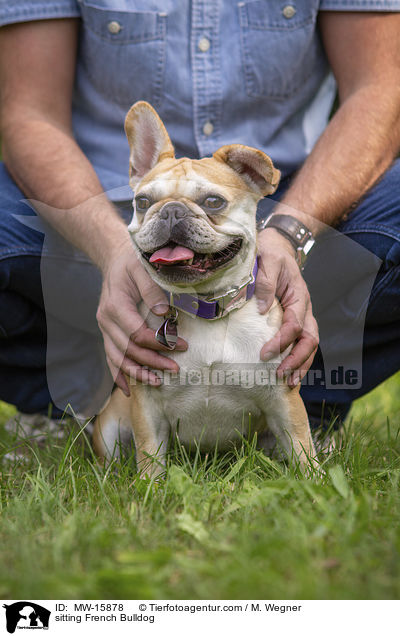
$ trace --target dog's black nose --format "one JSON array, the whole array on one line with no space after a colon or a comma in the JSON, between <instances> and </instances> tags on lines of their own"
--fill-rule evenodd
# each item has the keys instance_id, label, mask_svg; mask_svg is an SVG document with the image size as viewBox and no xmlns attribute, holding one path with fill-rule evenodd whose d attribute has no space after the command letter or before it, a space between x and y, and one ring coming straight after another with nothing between
<instances>
[{"instance_id":1,"label":"dog's black nose","mask_svg":"<svg viewBox=\"0 0 400 636\"><path fill-rule=\"evenodd\" d=\"M190 214L189 208L182 203L173 201L165 204L160 210L159 215L161 219L167 219L169 218L172 223L176 220L180 220L184 218Z\"/></svg>"}]
</instances>

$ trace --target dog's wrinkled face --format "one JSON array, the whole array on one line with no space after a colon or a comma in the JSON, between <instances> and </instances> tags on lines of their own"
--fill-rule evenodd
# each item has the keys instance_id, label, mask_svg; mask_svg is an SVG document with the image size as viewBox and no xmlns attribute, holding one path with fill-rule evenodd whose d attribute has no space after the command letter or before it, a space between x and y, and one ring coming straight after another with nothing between
<instances>
[{"instance_id":1,"label":"dog's wrinkled face","mask_svg":"<svg viewBox=\"0 0 400 636\"><path fill-rule=\"evenodd\" d=\"M224 286L238 284L249 275L255 257L256 245L255 214L258 199L276 190L280 175L267 155L258 150L239 145L223 146L212 157L199 160L175 159L173 147L164 126L154 109L146 102L138 102L129 110L125 127L131 150L130 167L130 183L135 192L133 219L129 227L133 242L145 267L156 282L166 289L180 289L188 285L202 292L214 291Z\"/></svg>"},{"instance_id":2,"label":"dog's wrinkled face","mask_svg":"<svg viewBox=\"0 0 400 636\"><path fill-rule=\"evenodd\" d=\"M163 283L195 284L217 276L236 264L242 266L250 251L253 261L255 248L253 223L249 223L248 215L253 220L256 199L250 195L234 172L214 159L204 159L199 161L166 159L158 164L136 187L134 223L130 226L133 239L148 267L153 268L154 275Z\"/></svg>"}]
</instances>

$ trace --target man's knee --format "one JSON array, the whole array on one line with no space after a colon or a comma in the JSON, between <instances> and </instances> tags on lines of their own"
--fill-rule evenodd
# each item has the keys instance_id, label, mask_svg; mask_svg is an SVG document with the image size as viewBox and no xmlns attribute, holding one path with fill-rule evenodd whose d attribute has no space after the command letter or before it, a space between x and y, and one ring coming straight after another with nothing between
<instances>
[{"instance_id":1,"label":"man's knee","mask_svg":"<svg viewBox=\"0 0 400 636\"><path fill-rule=\"evenodd\" d=\"M24 196L9 175L4 165L0 162L0 260L11 257L16 258L21 254L40 255L43 242L43 234L38 232L19 220L19 217L30 217L35 216L32 210L24 201Z\"/></svg>"},{"instance_id":2,"label":"man's knee","mask_svg":"<svg viewBox=\"0 0 400 636\"><path fill-rule=\"evenodd\" d=\"M386 270L400 265L400 160L398 159L371 190L367 194L360 203L340 225L337 229L376 255L383 261L382 268Z\"/></svg>"}]
</instances>

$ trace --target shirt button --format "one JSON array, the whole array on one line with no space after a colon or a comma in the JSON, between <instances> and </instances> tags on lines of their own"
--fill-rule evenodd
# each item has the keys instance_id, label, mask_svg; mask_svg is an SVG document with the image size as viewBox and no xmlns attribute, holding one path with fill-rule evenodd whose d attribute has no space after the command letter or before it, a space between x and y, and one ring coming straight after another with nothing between
<instances>
[{"instance_id":1,"label":"shirt button","mask_svg":"<svg viewBox=\"0 0 400 636\"><path fill-rule=\"evenodd\" d=\"M122 28L121 24L117 21L110 21L107 26L108 30L111 34L118 34Z\"/></svg>"},{"instance_id":2,"label":"shirt button","mask_svg":"<svg viewBox=\"0 0 400 636\"><path fill-rule=\"evenodd\" d=\"M286 5L283 9L282 12L284 17L288 19L291 19L296 14L296 10L294 6L290 5Z\"/></svg>"},{"instance_id":3,"label":"shirt button","mask_svg":"<svg viewBox=\"0 0 400 636\"><path fill-rule=\"evenodd\" d=\"M203 127L203 131L204 135L209 136L213 133L214 129L214 128L213 124L209 121L205 123Z\"/></svg>"},{"instance_id":4,"label":"shirt button","mask_svg":"<svg viewBox=\"0 0 400 636\"><path fill-rule=\"evenodd\" d=\"M199 40L198 45L199 51L206 52L209 50L210 46L210 42L208 38L204 37L203 37Z\"/></svg>"}]
</instances>

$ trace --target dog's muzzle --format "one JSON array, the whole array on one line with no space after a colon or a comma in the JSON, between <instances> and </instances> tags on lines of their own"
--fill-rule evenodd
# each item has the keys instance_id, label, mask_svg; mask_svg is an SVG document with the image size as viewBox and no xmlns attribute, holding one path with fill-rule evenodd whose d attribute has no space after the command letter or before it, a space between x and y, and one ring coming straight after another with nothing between
<instances>
[{"instance_id":1,"label":"dog's muzzle","mask_svg":"<svg viewBox=\"0 0 400 636\"><path fill-rule=\"evenodd\" d=\"M159 211L159 217L163 220L169 220L169 223L173 225L174 224L181 221L184 218L188 216L193 216L193 214L189 208L182 203L175 201L165 203Z\"/></svg>"},{"instance_id":2,"label":"dog's muzzle","mask_svg":"<svg viewBox=\"0 0 400 636\"><path fill-rule=\"evenodd\" d=\"M177 243L178 244L185 244L191 234L190 227L190 223L194 216L193 212L186 206L179 202L167 202L160 210L158 214L157 225L157 234L165 241L169 240Z\"/></svg>"}]
</instances>

